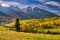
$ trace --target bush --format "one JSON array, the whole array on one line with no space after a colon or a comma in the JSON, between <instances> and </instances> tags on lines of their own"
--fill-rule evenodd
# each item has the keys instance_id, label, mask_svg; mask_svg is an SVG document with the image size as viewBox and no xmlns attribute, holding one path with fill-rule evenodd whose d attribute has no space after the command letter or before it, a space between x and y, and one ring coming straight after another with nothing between
<instances>
[{"instance_id":1,"label":"bush","mask_svg":"<svg viewBox=\"0 0 60 40\"><path fill-rule=\"evenodd\" d=\"M41 28L46 29L55 29L56 27L52 25L50 25L46 24L48 25L43 25L43 27Z\"/></svg>"},{"instance_id":2,"label":"bush","mask_svg":"<svg viewBox=\"0 0 60 40\"><path fill-rule=\"evenodd\" d=\"M0 27L0 31L6 31L6 28L2 27Z\"/></svg>"}]
</instances>

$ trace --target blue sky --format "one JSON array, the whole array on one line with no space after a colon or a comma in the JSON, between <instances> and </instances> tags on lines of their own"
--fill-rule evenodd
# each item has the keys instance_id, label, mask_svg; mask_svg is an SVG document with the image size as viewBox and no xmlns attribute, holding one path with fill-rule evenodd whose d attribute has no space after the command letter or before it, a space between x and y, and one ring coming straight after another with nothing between
<instances>
[{"instance_id":1,"label":"blue sky","mask_svg":"<svg viewBox=\"0 0 60 40\"><path fill-rule=\"evenodd\" d=\"M0 4L4 3L7 4L20 7L21 8L23 8L29 6L35 7L36 6L43 9L53 12L59 15L60 13L60 0L0 0Z\"/></svg>"}]
</instances>

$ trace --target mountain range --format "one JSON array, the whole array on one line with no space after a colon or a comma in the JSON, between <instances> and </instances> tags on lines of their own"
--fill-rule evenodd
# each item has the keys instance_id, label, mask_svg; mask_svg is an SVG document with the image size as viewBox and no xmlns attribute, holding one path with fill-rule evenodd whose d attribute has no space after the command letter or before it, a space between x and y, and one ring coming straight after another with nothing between
<instances>
[{"instance_id":1,"label":"mountain range","mask_svg":"<svg viewBox=\"0 0 60 40\"><path fill-rule=\"evenodd\" d=\"M0 6L0 20L6 21L6 20L10 21L9 20L17 19L16 18L24 19L37 18L45 18L50 17L54 17L59 16L55 14L46 10L42 9L38 7L35 7L33 8L29 6L30 7L24 8L22 9L16 6L17 7L12 6L8 7L4 7Z\"/></svg>"}]
</instances>

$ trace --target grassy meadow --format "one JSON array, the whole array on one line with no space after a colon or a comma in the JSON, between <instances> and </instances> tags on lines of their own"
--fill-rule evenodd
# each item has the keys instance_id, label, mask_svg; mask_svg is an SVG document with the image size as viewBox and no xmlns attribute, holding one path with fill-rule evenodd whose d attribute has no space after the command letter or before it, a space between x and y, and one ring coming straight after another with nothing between
<instances>
[{"instance_id":1,"label":"grassy meadow","mask_svg":"<svg viewBox=\"0 0 60 40\"><path fill-rule=\"evenodd\" d=\"M12 31L7 30L9 31L5 30L0 30L0 40L60 40L60 35L55 35L45 34L41 34L29 33L20 32Z\"/></svg>"},{"instance_id":2,"label":"grassy meadow","mask_svg":"<svg viewBox=\"0 0 60 40\"><path fill-rule=\"evenodd\" d=\"M20 28L21 32L16 32L14 27L15 21L5 23L5 24L2 25L4 26L0 26L0 40L60 40L60 17L53 17L55 18L50 18L36 19L30 19L24 20L20 20Z\"/></svg>"}]
</instances>

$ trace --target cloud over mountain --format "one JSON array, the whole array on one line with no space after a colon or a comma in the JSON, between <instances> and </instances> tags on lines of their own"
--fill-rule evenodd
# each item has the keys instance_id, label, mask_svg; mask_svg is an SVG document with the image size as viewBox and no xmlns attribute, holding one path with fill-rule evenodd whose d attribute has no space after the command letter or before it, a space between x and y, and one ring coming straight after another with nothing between
<instances>
[{"instance_id":1,"label":"cloud over mountain","mask_svg":"<svg viewBox=\"0 0 60 40\"><path fill-rule=\"evenodd\" d=\"M41 8L49 11L50 10L54 12L55 14L55 12L58 13L60 13L57 11L60 11L60 2L59 4L60 0L0 0L0 6L2 4L6 5L7 4L11 6L11 5L14 6L18 6L20 8L25 8L29 6L35 7L38 6L36 7L41 7ZM57 7L57 8L56 9L56 7ZM54 10L55 10L56 11L54 11Z\"/></svg>"}]
</instances>

